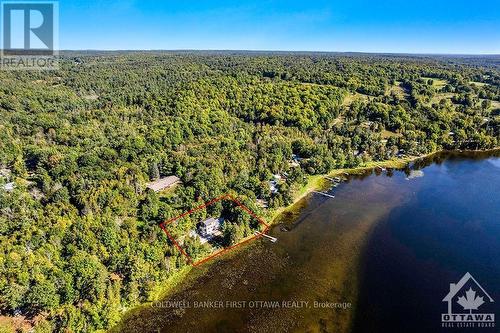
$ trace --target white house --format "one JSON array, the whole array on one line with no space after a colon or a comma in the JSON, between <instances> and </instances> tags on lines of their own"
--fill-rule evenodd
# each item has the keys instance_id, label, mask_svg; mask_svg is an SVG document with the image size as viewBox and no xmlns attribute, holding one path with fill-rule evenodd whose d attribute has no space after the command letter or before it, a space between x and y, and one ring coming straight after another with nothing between
<instances>
[{"instance_id":1,"label":"white house","mask_svg":"<svg viewBox=\"0 0 500 333\"><path fill-rule=\"evenodd\" d=\"M273 180L272 180L270 181L269 182L269 188L271 193L273 194L278 193L279 189L278 191L278 185L277 181Z\"/></svg>"},{"instance_id":2,"label":"white house","mask_svg":"<svg viewBox=\"0 0 500 333\"><path fill-rule=\"evenodd\" d=\"M198 226L198 231L202 237L211 237L217 235L220 230L222 222L223 222L223 218L215 218L212 217L200 222Z\"/></svg>"}]
</instances>

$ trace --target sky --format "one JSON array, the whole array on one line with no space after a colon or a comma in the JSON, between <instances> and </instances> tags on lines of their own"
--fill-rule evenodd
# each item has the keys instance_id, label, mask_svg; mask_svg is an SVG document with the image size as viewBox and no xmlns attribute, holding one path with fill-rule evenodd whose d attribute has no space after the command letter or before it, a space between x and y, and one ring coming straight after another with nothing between
<instances>
[{"instance_id":1,"label":"sky","mask_svg":"<svg viewBox=\"0 0 500 333\"><path fill-rule=\"evenodd\" d=\"M378 0L329 0L265 0L259 1L237 0L192 0L188 1L180 0L59 0L60 49L71 50L91 49L96 50L169 50L189 49L212 50L257 50L302 51L370 52L454 54L500 54L500 0L467 1L459 0L416 0L412 1Z\"/></svg>"}]
</instances>

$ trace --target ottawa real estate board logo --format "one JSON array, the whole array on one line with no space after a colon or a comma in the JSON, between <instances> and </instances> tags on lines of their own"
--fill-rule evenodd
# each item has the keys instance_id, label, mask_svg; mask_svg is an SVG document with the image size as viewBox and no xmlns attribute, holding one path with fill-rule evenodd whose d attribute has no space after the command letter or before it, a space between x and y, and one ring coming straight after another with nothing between
<instances>
[{"instance_id":1,"label":"ottawa real estate board logo","mask_svg":"<svg viewBox=\"0 0 500 333\"><path fill-rule=\"evenodd\" d=\"M9 0L0 0L0 15L1 41L0 68L7 70L38 70L57 69L58 65L58 1L31 1Z\"/></svg>"},{"instance_id":2,"label":"ottawa real estate board logo","mask_svg":"<svg viewBox=\"0 0 500 333\"><path fill-rule=\"evenodd\" d=\"M442 327L453 328L472 328L476 327L485 328L491 328L495 327L495 317L494 313L488 313L487 309L490 308L494 300L471 274L467 272L457 283L451 283L449 292L442 301L448 304L448 312L441 315Z\"/></svg>"}]
</instances>

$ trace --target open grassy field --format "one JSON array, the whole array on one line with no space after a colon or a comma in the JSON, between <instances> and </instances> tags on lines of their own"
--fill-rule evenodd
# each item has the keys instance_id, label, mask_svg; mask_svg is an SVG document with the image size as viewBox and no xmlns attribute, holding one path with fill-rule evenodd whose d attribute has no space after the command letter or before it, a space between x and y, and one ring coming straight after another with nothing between
<instances>
[{"instance_id":1,"label":"open grassy field","mask_svg":"<svg viewBox=\"0 0 500 333\"><path fill-rule=\"evenodd\" d=\"M387 130L383 130L381 133L382 138L385 139L392 137L402 137L402 134Z\"/></svg>"},{"instance_id":2,"label":"open grassy field","mask_svg":"<svg viewBox=\"0 0 500 333\"><path fill-rule=\"evenodd\" d=\"M488 85L489 85L489 84L481 82L471 81L468 83L473 84L477 86L482 87Z\"/></svg>"},{"instance_id":3,"label":"open grassy field","mask_svg":"<svg viewBox=\"0 0 500 333\"><path fill-rule=\"evenodd\" d=\"M438 89L439 89L445 86L445 85L449 83L446 80L434 78L428 77L422 77L422 79L427 80L433 80L433 82L432 86Z\"/></svg>"},{"instance_id":4,"label":"open grassy field","mask_svg":"<svg viewBox=\"0 0 500 333\"><path fill-rule=\"evenodd\" d=\"M437 104L443 99L451 101L451 98L456 94L452 93L439 93L432 97L428 105Z\"/></svg>"},{"instance_id":5,"label":"open grassy field","mask_svg":"<svg viewBox=\"0 0 500 333\"><path fill-rule=\"evenodd\" d=\"M496 109L500 109L500 102L498 101L491 101L491 108L489 109L493 110Z\"/></svg>"},{"instance_id":6,"label":"open grassy field","mask_svg":"<svg viewBox=\"0 0 500 333\"><path fill-rule=\"evenodd\" d=\"M394 94L400 98L401 99L405 98L408 95L406 91L401 87L402 82L398 81L396 81L394 85L390 86L386 91L386 95L389 95Z\"/></svg>"},{"instance_id":7,"label":"open grassy field","mask_svg":"<svg viewBox=\"0 0 500 333\"><path fill-rule=\"evenodd\" d=\"M349 94L345 97L342 105L347 106L348 106L354 102L355 101L369 101L371 96L355 92L356 93L351 93Z\"/></svg>"}]
</instances>

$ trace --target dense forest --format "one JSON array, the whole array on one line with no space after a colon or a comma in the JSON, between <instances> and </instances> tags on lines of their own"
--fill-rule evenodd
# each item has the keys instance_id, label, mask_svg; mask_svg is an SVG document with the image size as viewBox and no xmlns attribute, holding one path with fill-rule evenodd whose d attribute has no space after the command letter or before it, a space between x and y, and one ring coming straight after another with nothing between
<instances>
[{"instance_id":1,"label":"dense forest","mask_svg":"<svg viewBox=\"0 0 500 333\"><path fill-rule=\"evenodd\" d=\"M370 162L451 149L487 149L500 146L500 59L493 57L474 58L422 57L386 55L312 54L220 52L90 52L86 53L63 53L60 70L43 72L0 71L0 333L32 329L36 332L89 332L107 329L118 321L124 310L151 299L172 275L188 263L157 225L162 222L222 194L230 193L264 217L274 209L290 204L296 191L306 182L309 175L324 174L334 169L355 167ZM169 175L180 177L182 184L160 194L146 189L148 182ZM269 184L275 175L284 175L271 192ZM244 236L236 221L232 229Z\"/></svg>"}]
</instances>

